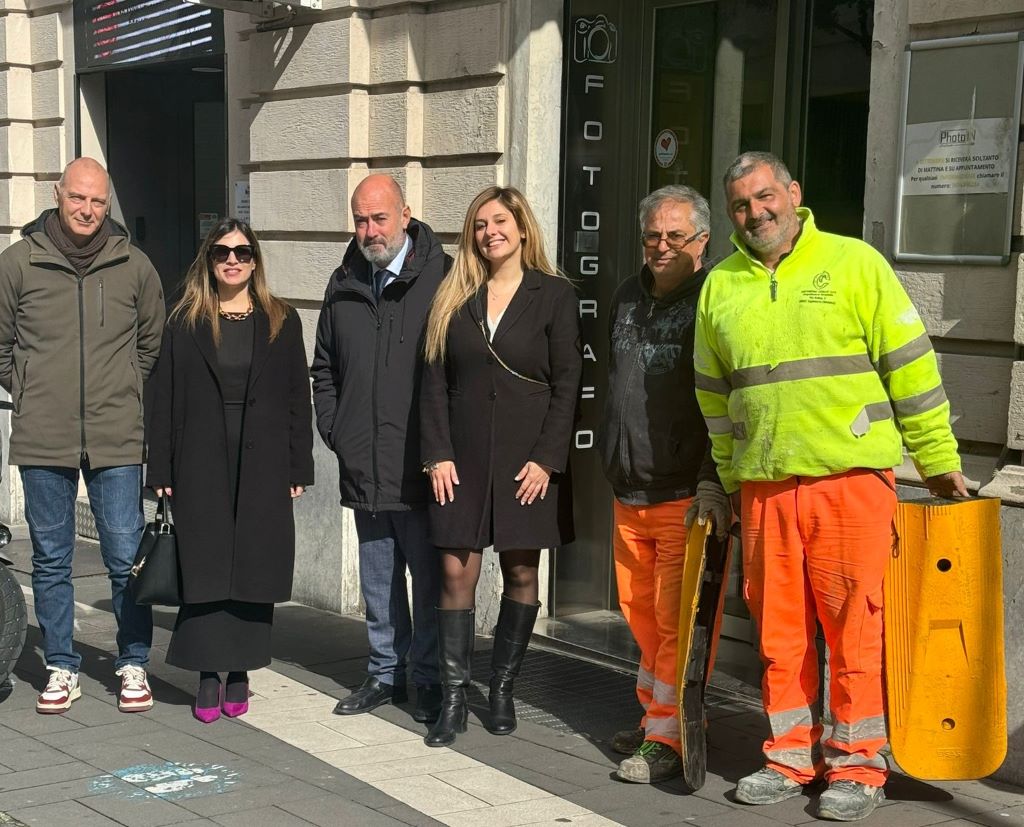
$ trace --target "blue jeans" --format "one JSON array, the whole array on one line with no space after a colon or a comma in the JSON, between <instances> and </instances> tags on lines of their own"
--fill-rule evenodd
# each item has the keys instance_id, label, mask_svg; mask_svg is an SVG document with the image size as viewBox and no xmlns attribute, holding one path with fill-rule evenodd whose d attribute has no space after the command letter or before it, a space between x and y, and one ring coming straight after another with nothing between
<instances>
[{"instance_id":1,"label":"blue jeans","mask_svg":"<svg viewBox=\"0 0 1024 827\"><path fill-rule=\"evenodd\" d=\"M428 520L426 508L402 512L354 512L359 546L359 563L361 590L365 605L370 654L367 672L383 683L402 686L406 683L406 659L411 660L414 683L421 684L439 684L436 611L439 599L441 576L439 554L428 538ZM412 614L410 614L405 572L407 566L412 578Z\"/></svg>"},{"instance_id":2,"label":"blue jeans","mask_svg":"<svg viewBox=\"0 0 1024 827\"><path fill-rule=\"evenodd\" d=\"M74 612L74 592L71 576L76 533L74 509L78 486L79 468L22 466L20 471L25 493L25 508L33 549L32 582L36 616L42 635L46 665L78 671L81 661L73 646ZM100 538L101 554L109 576L114 614L118 627L116 669L126 665L147 666L152 638L152 613L149 606L136 606L127 588L129 573L137 551L144 525L141 504L141 465L131 465L82 470Z\"/></svg>"}]
</instances>

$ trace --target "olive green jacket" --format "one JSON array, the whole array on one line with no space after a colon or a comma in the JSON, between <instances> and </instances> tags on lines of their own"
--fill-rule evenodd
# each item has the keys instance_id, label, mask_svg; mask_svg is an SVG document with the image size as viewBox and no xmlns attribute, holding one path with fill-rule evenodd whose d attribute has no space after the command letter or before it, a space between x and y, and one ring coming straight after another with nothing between
<instances>
[{"instance_id":1,"label":"olive green jacket","mask_svg":"<svg viewBox=\"0 0 1024 827\"><path fill-rule=\"evenodd\" d=\"M131 244L127 230L114 221L110 238L87 272L80 276L43 231L47 211L21 230L22 238L0 254L0 385L11 394L13 407L9 462L13 464L95 468L142 463L144 451L142 383L153 368L159 352L165 313L160 277L145 254Z\"/></svg>"}]
</instances>

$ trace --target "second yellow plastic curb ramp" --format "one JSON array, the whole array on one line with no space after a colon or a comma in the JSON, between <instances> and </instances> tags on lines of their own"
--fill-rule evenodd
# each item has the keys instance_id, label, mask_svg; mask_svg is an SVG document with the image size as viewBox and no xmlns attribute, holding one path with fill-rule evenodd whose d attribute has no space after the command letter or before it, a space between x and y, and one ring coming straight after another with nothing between
<instances>
[{"instance_id":1,"label":"second yellow plastic curb ramp","mask_svg":"<svg viewBox=\"0 0 1024 827\"><path fill-rule=\"evenodd\" d=\"M1000 523L1000 500L974 497L965 501L931 500L900 502L896 517L897 539L886 577L884 607L886 667L890 738L894 758L906 773L924 780L978 779L992 774L1004 760L1007 748Z\"/></svg>"}]
</instances>

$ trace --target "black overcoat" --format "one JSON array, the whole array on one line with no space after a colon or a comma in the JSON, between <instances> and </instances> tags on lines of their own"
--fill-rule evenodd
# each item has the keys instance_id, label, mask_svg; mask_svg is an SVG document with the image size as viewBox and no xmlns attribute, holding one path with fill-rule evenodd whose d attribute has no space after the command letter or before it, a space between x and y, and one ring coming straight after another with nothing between
<instances>
[{"instance_id":1,"label":"black overcoat","mask_svg":"<svg viewBox=\"0 0 1024 827\"><path fill-rule=\"evenodd\" d=\"M294 522L289 486L313 484L311 396L300 320L294 310L290 310L278 337L270 343L268 318L257 309L252 361L241 440L237 514L232 513L228 446L217 354L210 326L204 322L191 331L179 320L168 321L156 370L156 385L147 472L147 486L173 488L172 511L176 528L185 602L191 604L230 600L265 603L290 600L294 558Z\"/></svg>"},{"instance_id":2,"label":"black overcoat","mask_svg":"<svg viewBox=\"0 0 1024 827\"><path fill-rule=\"evenodd\" d=\"M528 270L498 325L491 345L503 362L520 374L546 383L542 386L516 377L491 355L480 326L486 306L486 285L452 317L448 333L446 359L425 367L421 397L422 459L426 462L453 459L460 482L453 501L443 506L430 504L431 541L440 548L482 548L493 542L496 551L558 546L573 540L572 494L568 460L573 434L582 367L578 302L575 289L568 280ZM520 484L514 478L529 459L554 470L546 497L524 507L514 498Z\"/></svg>"}]
</instances>

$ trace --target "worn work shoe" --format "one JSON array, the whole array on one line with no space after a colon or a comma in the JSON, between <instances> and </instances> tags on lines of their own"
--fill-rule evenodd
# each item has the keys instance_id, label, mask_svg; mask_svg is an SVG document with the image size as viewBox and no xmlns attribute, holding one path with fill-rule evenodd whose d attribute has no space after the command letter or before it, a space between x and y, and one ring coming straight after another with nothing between
<instances>
[{"instance_id":1,"label":"worn work shoe","mask_svg":"<svg viewBox=\"0 0 1024 827\"><path fill-rule=\"evenodd\" d=\"M789 778L783 774L771 768L765 767L739 780L735 793L735 799L741 803L753 805L763 805L774 804L788 799L800 795L803 790L803 785Z\"/></svg>"},{"instance_id":2,"label":"worn work shoe","mask_svg":"<svg viewBox=\"0 0 1024 827\"><path fill-rule=\"evenodd\" d=\"M82 696L78 681L78 674L67 669L47 666L50 674L46 688L37 698L36 711L42 714L59 714L65 712L73 702Z\"/></svg>"},{"instance_id":3,"label":"worn work shoe","mask_svg":"<svg viewBox=\"0 0 1024 827\"><path fill-rule=\"evenodd\" d=\"M632 756L622 761L617 771L617 777L622 780L634 783L658 783L680 775L682 771L682 761L680 755L671 747L660 742L644 740Z\"/></svg>"},{"instance_id":4,"label":"worn work shoe","mask_svg":"<svg viewBox=\"0 0 1024 827\"><path fill-rule=\"evenodd\" d=\"M873 812L877 805L884 801L885 797L883 788L849 780L838 780L829 784L827 790L820 796L817 812L818 818L839 821L855 821L865 818Z\"/></svg>"},{"instance_id":5,"label":"worn work shoe","mask_svg":"<svg viewBox=\"0 0 1024 827\"><path fill-rule=\"evenodd\" d=\"M615 733L610 742L610 748L617 753L625 755L632 755L637 751L644 741L645 737L645 731L642 727L635 730L623 730Z\"/></svg>"},{"instance_id":6,"label":"worn work shoe","mask_svg":"<svg viewBox=\"0 0 1024 827\"><path fill-rule=\"evenodd\" d=\"M118 709L123 712L138 712L150 710L153 706L153 700L145 669L136 665L125 665L116 671L116 675L121 677L122 681L118 699Z\"/></svg>"}]
</instances>

